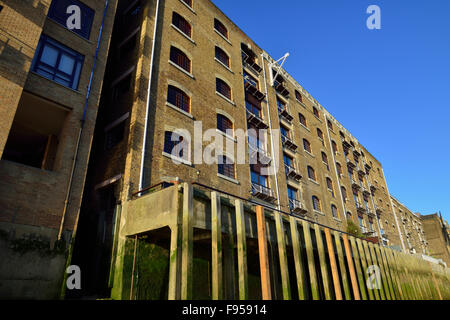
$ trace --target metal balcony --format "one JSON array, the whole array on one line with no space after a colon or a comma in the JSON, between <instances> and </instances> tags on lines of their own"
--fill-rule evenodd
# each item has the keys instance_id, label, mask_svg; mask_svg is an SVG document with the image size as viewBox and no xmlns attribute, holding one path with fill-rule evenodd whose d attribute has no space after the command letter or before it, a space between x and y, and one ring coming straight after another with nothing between
<instances>
[{"instance_id":1,"label":"metal balcony","mask_svg":"<svg viewBox=\"0 0 450 320\"><path fill-rule=\"evenodd\" d=\"M356 164L350 159L346 157L345 156L347 164L347 165L349 169L353 169L356 168Z\"/></svg>"},{"instance_id":2,"label":"metal balcony","mask_svg":"<svg viewBox=\"0 0 450 320\"><path fill-rule=\"evenodd\" d=\"M377 187L375 185L369 184L370 189L373 195L376 191L377 189Z\"/></svg>"},{"instance_id":3,"label":"metal balcony","mask_svg":"<svg viewBox=\"0 0 450 320\"><path fill-rule=\"evenodd\" d=\"M272 203L276 201L276 198L273 193L271 189L261 185L254 183L252 183L252 195L259 198L260 199Z\"/></svg>"},{"instance_id":4,"label":"metal balcony","mask_svg":"<svg viewBox=\"0 0 450 320\"><path fill-rule=\"evenodd\" d=\"M253 96L259 101L260 101L264 100L265 96L265 94L260 91L259 91L257 83L249 78L250 77L245 77L244 80L244 85L245 91L252 95Z\"/></svg>"},{"instance_id":5,"label":"metal balcony","mask_svg":"<svg viewBox=\"0 0 450 320\"><path fill-rule=\"evenodd\" d=\"M258 129L266 129L269 127L265 121L261 118L253 113L247 110L247 122L252 125L256 127Z\"/></svg>"},{"instance_id":6,"label":"metal balcony","mask_svg":"<svg viewBox=\"0 0 450 320\"><path fill-rule=\"evenodd\" d=\"M251 70L253 73L258 74L262 71L262 68L256 63L254 59L250 58L249 55L244 52L241 52L243 66Z\"/></svg>"},{"instance_id":7,"label":"metal balcony","mask_svg":"<svg viewBox=\"0 0 450 320\"><path fill-rule=\"evenodd\" d=\"M355 202L355 204L357 211L361 213L365 213L366 211L366 209L360 204L358 203L360 202Z\"/></svg>"},{"instance_id":8,"label":"metal balcony","mask_svg":"<svg viewBox=\"0 0 450 320\"><path fill-rule=\"evenodd\" d=\"M283 107L285 108L279 106L278 108L278 112L280 117L281 118L285 120L289 123L291 123L293 119L293 117L289 112L287 109L287 107Z\"/></svg>"},{"instance_id":9,"label":"metal balcony","mask_svg":"<svg viewBox=\"0 0 450 320\"><path fill-rule=\"evenodd\" d=\"M361 186L362 192L364 195L369 196L371 195L370 191L363 186Z\"/></svg>"},{"instance_id":10,"label":"metal balcony","mask_svg":"<svg viewBox=\"0 0 450 320\"><path fill-rule=\"evenodd\" d=\"M359 183L354 180L354 179L350 177L352 188L356 190L360 190L361 187Z\"/></svg>"},{"instance_id":11,"label":"metal balcony","mask_svg":"<svg viewBox=\"0 0 450 320\"><path fill-rule=\"evenodd\" d=\"M261 148L249 144L249 154L251 162L250 163L254 164L259 163L267 165L268 164L272 161L272 158L269 153Z\"/></svg>"},{"instance_id":12,"label":"metal balcony","mask_svg":"<svg viewBox=\"0 0 450 320\"><path fill-rule=\"evenodd\" d=\"M277 92L286 98L289 98L290 94L289 92L286 88L283 83L278 81L279 80L275 80L274 83L274 87Z\"/></svg>"},{"instance_id":13,"label":"metal balcony","mask_svg":"<svg viewBox=\"0 0 450 320\"><path fill-rule=\"evenodd\" d=\"M366 212L368 216L373 217L375 217L375 215L368 207L366 211Z\"/></svg>"},{"instance_id":14,"label":"metal balcony","mask_svg":"<svg viewBox=\"0 0 450 320\"><path fill-rule=\"evenodd\" d=\"M302 178L301 174L298 173L295 168L286 164L285 165L285 172L287 177L297 181L300 181Z\"/></svg>"},{"instance_id":15,"label":"metal balcony","mask_svg":"<svg viewBox=\"0 0 450 320\"><path fill-rule=\"evenodd\" d=\"M282 141L283 147L288 149L292 151L293 152L297 152L295 151L299 148L298 147L290 138L285 136L286 135L281 135L281 139Z\"/></svg>"},{"instance_id":16,"label":"metal balcony","mask_svg":"<svg viewBox=\"0 0 450 320\"><path fill-rule=\"evenodd\" d=\"M291 212L297 214L305 214L307 211L302 202L299 201L295 199L289 199L289 204Z\"/></svg>"},{"instance_id":17,"label":"metal balcony","mask_svg":"<svg viewBox=\"0 0 450 320\"><path fill-rule=\"evenodd\" d=\"M378 215L382 214L383 210L380 208L376 206L375 205L375 210Z\"/></svg>"},{"instance_id":18,"label":"metal balcony","mask_svg":"<svg viewBox=\"0 0 450 320\"><path fill-rule=\"evenodd\" d=\"M350 143L346 141L346 139L341 137L341 138L343 149L350 149L352 147Z\"/></svg>"}]
</instances>

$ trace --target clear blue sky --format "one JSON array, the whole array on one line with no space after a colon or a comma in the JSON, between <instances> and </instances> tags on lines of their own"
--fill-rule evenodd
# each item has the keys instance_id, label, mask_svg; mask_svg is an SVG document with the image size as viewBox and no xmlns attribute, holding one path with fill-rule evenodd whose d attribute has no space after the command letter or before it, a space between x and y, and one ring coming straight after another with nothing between
<instances>
[{"instance_id":1,"label":"clear blue sky","mask_svg":"<svg viewBox=\"0 0 450 320\"><path fill-rule=\"evenodd\" d=\"M275 58L279 58L287 52L291 54L285 65L286 70L307 90L382 163L390 192L413 211L425 214L441 211L445 219L450 220L450 88L450 0L391 0L387 1L341 0L281 0L277 1L259 0L212 0L219 8L262 48ZM369 30L366 26L366 9L373 3L381 8L381 30Z\"/></svg>"}]
</instances>

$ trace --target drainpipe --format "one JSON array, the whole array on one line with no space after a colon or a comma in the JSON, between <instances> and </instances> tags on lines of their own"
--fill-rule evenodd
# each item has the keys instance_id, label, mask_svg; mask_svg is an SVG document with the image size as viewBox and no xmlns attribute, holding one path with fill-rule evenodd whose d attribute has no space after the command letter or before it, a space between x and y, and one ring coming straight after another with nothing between
<instances>
[{"instance_id":1,"label":"drainpipe","mask_svg":"<svg viewBox=\"0 0 450 320\"><path fill-rule=\"evenodd\" d=\"M395 211L393 202L391 197L389 191L386 180L385 179L384 169L382 167L381 170L383 174L383 178L386 186L386 190L391 204L392 210L399 234L403 250L406 252L406 250L401 232L398 222L398 220Z\"/></svg>"},{"instance_id":2,"label":"drainpipe","mask_svg":"<svg viewBox=\"0 0 450 320\"><path fill-rule=\"evenodd\" d=\"M65 201L57 239L60 240L62 236L63 228L72 190L73 178L77 163L81 138L83 132L87 110L89 100L92 86L94 73L98 56L99 49L102 37L103 30L105 19L109 4L109 0L106 0L105 6L99 33L94 60L92 68L87 92L84 107L83 115L81 120L81 124L78 135L74 157L72 164L70 177L67 189Z\"/></svg>"},{"instance_id":3,"label":"drainpipe","mask_svg":"<svg viewBox=\"0 0 450 320\"><path fill-rule=\"evenodd\" d=\"M331 148L332 156L333 161L336 174L337 182L339 190L337 192L339 193L343 210L343 214L345 221L347 221L346 210L342 194L341 186L338 174L336 161L334 151L332 147L331 137L330 136L329 132L329 128L326 114L324 112L324 120L326 124L328 140Z\"/></svg>"},{"instance_id":4,"label":"drainpipe","mask_svg":"<svg viewBox=\"0 0 450 320\"><path fill-rule=\"evenodd\" d=\"M262 62L264 78L265 90L266 95L267 99L267 109L268 119L270 131L270 137L271 147L273 159L272 164L273 162L273 167L275 175L275 181L277 196L277 206L278 210L281 210L279 192L277 173L278 171L275 163L276 159L274 152L274 144L272 132L271 118L270 113L270 109L268 93L266 75L265 67L265 63L264 62L265 58L263 53L261 53Z\"/></svg>"},{"instance_id":5,"label":"drainpipe","mask_svg":"<svg viewBox=\"0 0 450 320\"><path fill-rule=\"evenodd\" d=\"M155 13L155 22L152 43L152 50L150 63L149 74L148 90L147 97L147 101L145 115L144 134L142 148L141 161L140 172L139 187L138 191L143 189L143 181L144 173L143 175L144 168L144 164L146 149L147 138L148 122L148 117L150 105L151 93L151 89L153 70L154 53L155 51L156 37L158 22L158 16L159 10L160 0L157 0L156 8Z\"/></svg>"}]
</instances>

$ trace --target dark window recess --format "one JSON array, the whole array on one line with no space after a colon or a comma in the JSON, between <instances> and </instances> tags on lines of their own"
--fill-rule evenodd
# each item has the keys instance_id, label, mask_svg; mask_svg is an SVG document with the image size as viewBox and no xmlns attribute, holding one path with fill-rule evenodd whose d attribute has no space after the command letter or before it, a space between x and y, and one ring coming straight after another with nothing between
<instances>
[{"instance_id":1,"label":"dark window recess","mask_svg":"<svg viewBox=\"0 0 450 320\"><path fill-rule=\"evenodd\" d=\"M121 46L119 55L120 59L122 59L124 58L135 49L137 42L137 33L129 39L124 43Z\"/></svg>"},{"instance_id":2,"label":"dark window recess","mask_svg":"<svg viewBox=\"0 0 450 320\"><path fill-rule=\"evenodd\" d=\"M46 35L42 35L38 44L31 68L31 70L47 78L72 89L76 90L78 87L84 56L54 40Z\"/></svg>"},{"instance_id":3,"label":"dark window recess","mask_svg":"<svg viewBox=\"0 0 450 320\"><path fill-rule=\"evenodd\" d=\"M231 100L231 89L223 80L216 78L216 91L221 94L227 98Z\"/></svg>"},{"instance_id":4,"label":"dark window recess","mask_svg":"<svg viewBox=\"0 0 450 320\"><path fill-rule=\"evenodd\" d=\"M303 99L301 94L299 93L301 92L295 91L295 95L297 100L302 103L303 103Z\"/></svg>"},{"instance_id":5,"label":"dark window recess","mask_svg":"<svg viewBox=\"0 0 450 320\"><path fill-rule=\"evenodd\" d=\"M68 9L71 5L79 6L81 15L80 20L80 28L78 29L75 28L70 30L87 39L89 39L93 21L95 11L90 8L81 2L76 0L53 0L49 9L48 17L64 26L68 29L68 22L71 22L72 19L68 20L74 13L74 11Z\"/></svg>"},{"instance_id":6,"label":"dark window recess","mask_svg":"<svg viewBox=\"0 0 450 320\"><path fill-rule=\"evenodd\" d=\"M315 181L316 179L315 172L313 168L309 166L307 168L308 173L308 177L313 180Z\"/></svg>"},{"instance_id":7,"label":"dark window recess","mask_svg":"<svg viewBox=\"0 0 450 320\"><path fill-rule=\"evenodd\" d=\"M313 111L314 115L318 118L320 118L319 112L317 108L313 107Z\"/></svg>"},{"instance_id":8,"label":"dark window recess","mask_svg":"<svg viewBox=\"0 0 450 320\"><path fill-rule=\"evenodd\" d=\"M126 121L122 121L121 123L115 126L109 130L105 133L105 150L109 150L116 146L117 145L122 141L124 137L125 125Z\"/></svg>"},{"instance_id":9,"label":"dark window recess","mask_svg":"<svg viewBox=\"0 0 450 320\"><path fill-rule=\"evenodd\" d=\"M191 37L192 33L191 25L185 20L182 16L175 12L173 12L172 23L175 26L185 34L189 37Z\"/></svg>"},{"instance_id":10,"label":"dark window recess","mask_svg":"<svg viewBox=\"0 0 450 320\"><path fill-rule=\"evenodd\" d=\"M175 133L168 131L165 132L164 148L164 152L173 156L174 157L183 159L187 160L188 158L187 146L185 142L183 137Z\"/></svg>"},{"instance_id":11,"label":"dark window recess","mask_svg":"<svg viewBox=\"0 0 450 320\"><path fill-rule=\"evenodd\" d=\"M0 13L3 9L3 7L4 6L0 5Z\"/></svg>"},{"instance_id":12,"label":"dark window recess","mask_svg":"<svg viewBox=\"0 0 450 320\"><path fill-rule=\"evenodd\" d=\"M225 156L223 156L219 158L218 171L218 173L233 179L235 178L235 172L234 165L230 159Z\"/></svg>"},{"instance_id":13,"label":"dark window recess","mask_svg":"<svg viewBox=\"0 0 450 320\"><path fill-rule=\"evenodd\" d=\"M188 5L188 6L192 8L192 0L180 0L183 2Z\"/></svg>"},{"instance_id":14,"label":"dark window recess","mask_svg":"<svg viewBox=\"0 0 450 320\"><path fill-rule=\"evenodd\" d=\"M220 20L214 19L214 28L221 34L226 38L228 39L228 32L227 28L219 21Z\"/></svg>"},{"instance_id":15,"label":"dark window recess","mask_svg":"<svg viewBox=\"0 0 450 320\"><path fill-rule=\"evenodd\" d=\"M299 113L299 119L300 123L306 127L307 127L307 122L305 116L303 114Z\"/></svg>"},{"instance_id":16,"label":"dark window recess","mask_svg":"<svg viewBox=\"0 0 450 320\"><path fill-rule=\"evenodd\" d=\"M321 211L321 206L319 198L315 196L313 196L312 199L313 205L313 209L319 211Z\"/></svg>"},{"instance_id":17,"label":"dark window recess","mask_svg":"<svg viewBox=\"0 0 450 320\"><path fill-rule=\"evenodd\" d=\"M225 133L227 133L227 130L233 130L233 125L231 121L226 117L220 114L218 114L217 117L217 129Z\"/></svg>"},{"instance_id":18,"label":"dark window recess","mask_svg":"<svg viewBox=\"0 0 450 320\"><path fill-rule=\"evenodd\" d=\"M119 100L125 95L129 92L131 83L131 74L127 76L114 86L113 91L112 89L113 99L114 101L118 101Z\"/></svg>"},{"instance_id":19,"label":"dark window recess","mask_svg":"<svg viewBox=\"0 0 450 320\"><path fill-rule=\"evenodd\" d=\"M186 112L190 113L190 97L185 93L181 90L173 86L169 86L168 89L168 96L167 101L171 104Z\"/></svg>"},{"instance_id":20,"label":"dark window recess","mask_svg":"<svg viewBox=\"0 0 450 320\"><path fill-rule=\"evenodd\" d=\"M56 158L60 134L64 125L68 112L66 110L52 102L33 95L24 91L20 100L8 138L3 152L2 159L46 170L53 170Z\"/></svg>"},{"instance_id":21,"label":"dark window recess","mask_svg":"<svg viewBox=\"0 0 450 320\"><path fill-rule=\"evenodd\" d=\"M311 146L308 140L304 139L303 140L304 150L310 153L311 153L312 149L311 151Z\"/></svg>"},{"instance_id":22,"label":"dark window recess","mask_svg":"<svg viewBox=\"0 0 450 320\"><path fill-rule=\"evenodd\" d=\"M228 56L221 48L217 47L215 47L215 57L221 62L228 67L230 67L230 60Z\"/></svg>"},{"instance_id":23,"label":"dark window recess","mask_svg":"<svg viewBox=\"0 0 450 320\"><path fill-rule=\"evenodd\" d=\"M190 73L191 71L191 63L190 59L186 56L187 55L177 48L173 47L171 47L170 54L170 60L174 63L179 66L186 71Z\"/></svg>"}]
</instances>

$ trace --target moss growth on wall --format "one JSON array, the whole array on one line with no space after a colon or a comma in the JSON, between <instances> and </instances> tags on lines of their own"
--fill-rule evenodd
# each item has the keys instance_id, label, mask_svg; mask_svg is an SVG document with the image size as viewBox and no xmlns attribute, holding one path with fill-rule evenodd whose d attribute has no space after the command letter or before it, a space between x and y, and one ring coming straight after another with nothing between
<instances>
[{"instance_id":1,"label":"moss growth on wall","mask_svg":"<svg viewBox=\"0 0 450 320\"><path fill-rule=\"evenodd\" d=\"M53 257L57 255L61 255L65 254L66 250L66 243L64 239L58 240L54 243L53 249L51 249L50 242L48 238L38 235L32 234L27 234L21 238L10 241L9 248L18 254L22 255L28 252L37 252L40 256L45 257Z\"/></svg>"},{"instance_id":2,"label":"moss growth on wall","mask_svg":"<svg viewBox=\"0 0 450 320\"><path fill-rule=\"evenodd\" d=\"M364 235L362 234L360 229L353 221L349 220L347 220L347 225L346 232L354 236L355 237L362 239L364 239Z\"/></svg>"}]
</instances>

